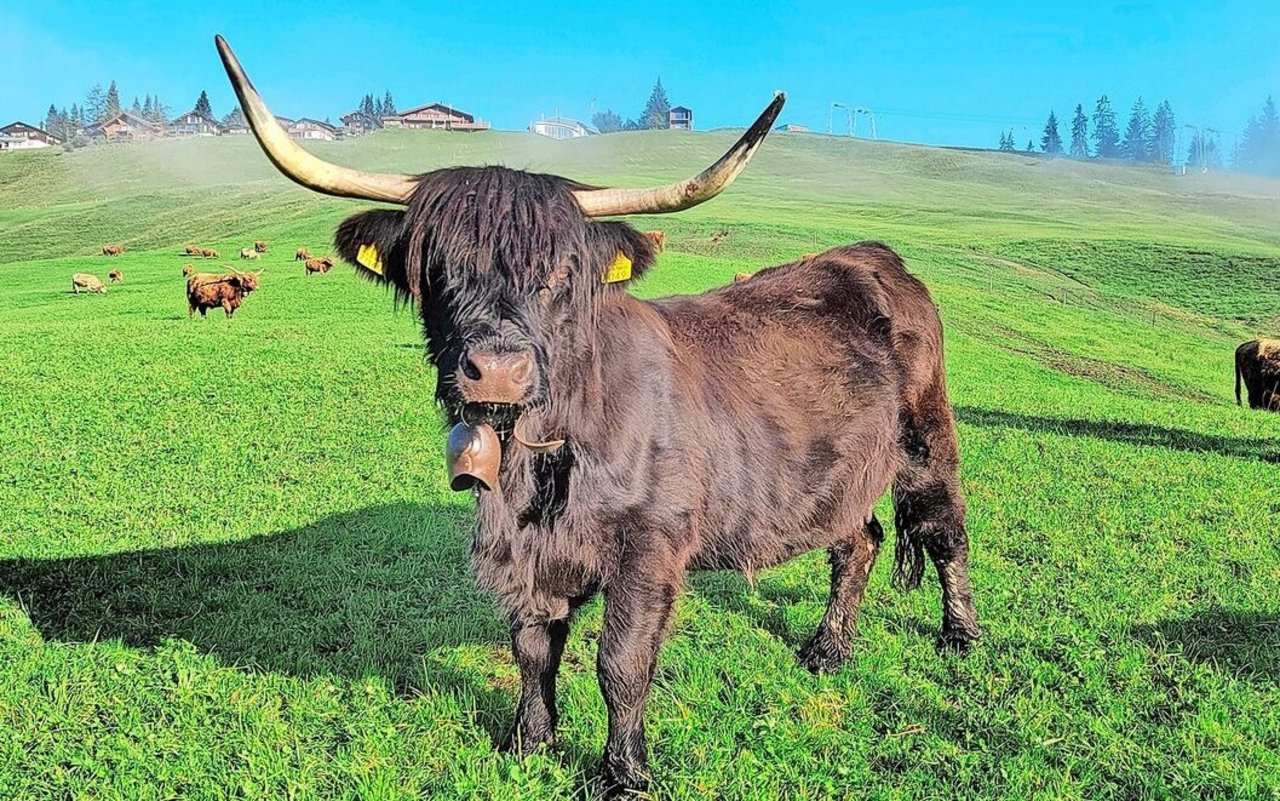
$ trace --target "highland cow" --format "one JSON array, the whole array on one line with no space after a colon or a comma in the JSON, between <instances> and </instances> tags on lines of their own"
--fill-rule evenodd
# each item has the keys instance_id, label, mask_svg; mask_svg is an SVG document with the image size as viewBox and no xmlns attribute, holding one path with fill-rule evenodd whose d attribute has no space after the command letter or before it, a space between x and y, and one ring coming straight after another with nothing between
<instances>
[{"instance_id":1,"label":"highland cow","mask_svg":"<svg viewBox=\"0 0 1280 801\"><path fill-rule=\"evenodd\" d=\"M326 273L334 266L334 260L330 257L323 257L321 258L314 258L308 259L305 263L305 272L307 276L317 273Z\"/></svg>"},{"instance_id":2,"label":"highland cow","mask_svg":"<svg viewBox=\"0 0 1280 801\"><path fill-rule=\"evenodd\" d=\"M76 273L71 277L72 285L72 290L74 294L78 294L83 290L93 293L102 294L106 294L106 288L99 278L91 274L83 273Z\"/></svg>"},{"instance_id":3,"label":"highland cow","mask_svg":"<svg viewBox=\"0 0 1280 801\"><path fill-rule=\"evenodd\" d=\"M907 589L919 585L927 553L943 587L940 643L963 650L980 635L972 594L956 432L944 381L941 321L928 292L890 248L873 242L837 248L807 261L773 267L703 295L643 301L627 291L656 262L655 242L624 222L599 218L680 211L709 200L729 185L761 144L785 102L781 93L720 160L693 178L656 188L594 188L560 177L497 167L455 167L413 176L370 173L325 163L287 137L220 36L218 49L251 126L270 159L288 178L319 192L402 206L359 212L338 226L338 255L416 307L436 376L436 395L453 427L446 446L452 488L473 492L478 512L471 559L480 584L494 592L508 614L521 689L508 747L522 755L556 739L556 675L574 611L599 592L605 599L596 670L609 715L602 772L609 794L644 789L649 779L644 708L674 605L688 570L729 569L752 573L817 548L829 550L832 586L823 622L800 651L800 662L812 671L837 669L851 657L858 608L884 534L873 509L892 487L896 521L895 581Z\"/></svg>"},{"instance_id":4,"label":"highland cow","mask_svg":"<svg viewBox=\"0 0 1280 801\"><path fill-rule=\"evenodd\" d=\"M208 274L194 273L187 279L187 295L189 306L189 316L193 316L197 311L204 317L208 309L222 307L227 318L231 318L249 293L259 288L259 276L262 271L247 273L234 271L229 274Z\"/></svg>"}]
</instances>

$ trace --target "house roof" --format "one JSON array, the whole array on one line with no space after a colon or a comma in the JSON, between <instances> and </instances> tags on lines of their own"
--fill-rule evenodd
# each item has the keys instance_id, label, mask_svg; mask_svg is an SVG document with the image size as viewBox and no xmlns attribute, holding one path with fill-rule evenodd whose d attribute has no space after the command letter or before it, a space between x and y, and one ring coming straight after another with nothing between
<instances>
[{"instance_id":1,"label":"house roof","mask_svg":"<svg viewBox=\"0 0 1280 801\"><path fill-rule=\"evenodd\" d=\"M549 123L578 128L588 133L593 134L600 133L594 127L580 121L556 115L554 116L541 118L533 122L530 127L539 123Z\"/></svg>"},{"instance_id":2,"label":"house roof","mask_svg":"<svg viewBox=\"0 0 1280 801\"><path fill-rule=\"evenodd\" d=\"M688 107L680 106L674 106L669 109L670 112L681 111L692 113L692 109Z\"/></svg>"},{"instance_id":3,"label":"house roof","mask_svg":"<svg viewBox=\"0 0 1280 801\"><path fill-rule=\"evenodd\" d=\"M106 124L114 122L121 121L132 126L146 128L154 130L159 130L164 126L133 114L131 112L122 110L117 115L90 126L90 130L101 130Z\"/></svg>"},{"instance_id":4,"label":"house roof","mask_svg":"<svg viewBox=\"0 0 1280 801\"><path fill-rule=\"evenodd\" d=\"M431 103L400 111L394 115L388 115L394 118L401 118L432 109L440 110L452 115L465 119L469 122L475 122L475 116L456 107L451 105L439 102Z\"/></svg>"},{"instance_id":5,"label":"house roof","mask_svg":"<svg viewBox=\"0 0 1280 801\"><path fill-rule=\"evenodd\" d=\"M308 123L318 126L333 132L337 130L336 127L331 124L311 118L302 117L292 123L293 126L297 126Z\"/></svg>"},{"instance_id":6,"label":"house roof","mask_svg":"<svg viewBox=\"0 0 1280 801\"><path fill-rule=\"evenodd\" d=\"M21 121L17 121L0 128L0 134L6 133L10 133L14 130L27 130L40 133L51 138L55 138L50 134L37 126L34 126Z\"/></svg>"},{"instance_id":7,"label":"house roof","mask_svg":"<svg viewBox=\"0 0 1280 801\"><path fill-rule=\"evenodd\" d=\"M202 114L194 109L192 109L173 118L170 122L174 122L190 116L195 116L212 125L219 126L219 124L216 120L209 116Z\"/></svg>"}]
</instances>

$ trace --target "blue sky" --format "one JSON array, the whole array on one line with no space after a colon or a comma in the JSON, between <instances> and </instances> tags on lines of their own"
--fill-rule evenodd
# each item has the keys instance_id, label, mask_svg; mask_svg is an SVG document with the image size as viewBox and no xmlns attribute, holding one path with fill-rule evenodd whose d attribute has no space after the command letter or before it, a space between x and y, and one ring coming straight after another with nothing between
<instances>
[{"instance_id":1,"label":"blue sky","mask_svg":"<svg viewBox=\"0 0 1280 801\"><path fill-rule=\"evenodd\" d=\"M216 113L228 111L233 99L211 42L215 32L226 35L267 100L280 115L334 117L350 109L365 92L391 90L399 106L442 100L482 116L501 129L520 129L542 113L588 118L592 109L613 108L625 116L637 116L655 78L661 76L672 102L693 107L697 128L744 125L767 103L775 89L785 89L791 98L782 118L825 131L832 100L876 110L880 137L924 143L993 146L1002 130L1013 128L1020 147L1039 133L1051 107L1065 120L1079 101L1087 108L1105 91L1122 119L1140 94L1150 107L1168 97L1179 120L1219 127L1227 149L1268 94L1280 94L1280 2L1005 3L942 4L879 2L742 3L653 0L621 6L603 2L338 2L278 3L261 0L205 0L197 4L146 2L60 2L4 3L0 16L0 118L39 122L51 101L63 106L81 100L93 82L116 80L127 105L135 94L159 93L175 112L191 107L201 89L208 89Z\"/></svg>"}]
</instances>

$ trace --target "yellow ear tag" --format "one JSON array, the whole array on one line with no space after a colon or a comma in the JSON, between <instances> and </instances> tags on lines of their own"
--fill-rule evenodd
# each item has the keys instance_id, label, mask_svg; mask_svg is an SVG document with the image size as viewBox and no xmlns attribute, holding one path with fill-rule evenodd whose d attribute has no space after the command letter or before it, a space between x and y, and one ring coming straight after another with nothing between
<instances>
[{"instance_id":1,"label":"yellow ear tag","mask_svg":"<svg viewBox=\"0 0 1280 801\"><path fill-rule=\"evenodd\" d=\"M363 245L359 248L356 259L357 263L369 270L381 276L384 275L383 266L376 248L373 244Z\"/></svg>"},{"instance_id":2,"label":"yellow ear tag","mask_svg":"<svg viewBox=\"0 0 1280 801\"><path fill-rule=\"evenodd\" d=\"M620 251L602 278L602 283L613 283L630 279L632 275L632 261Z\"/></svg>"}]
</instances>

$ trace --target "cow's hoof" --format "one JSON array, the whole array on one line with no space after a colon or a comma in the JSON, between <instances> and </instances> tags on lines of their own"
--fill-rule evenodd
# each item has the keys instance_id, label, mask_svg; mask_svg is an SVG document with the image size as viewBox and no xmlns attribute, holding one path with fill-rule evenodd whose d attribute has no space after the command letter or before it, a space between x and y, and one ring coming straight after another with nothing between
<instances>
[{"instance_id":1,"label":"cow's hoof","mask_svg":"<svg viewBox=\"0 0 1280 801\"><path fill-rule=\"evenodd\" d=\"M648 792L650 781L646 766L640 763L618 760L613 760L606 758L602 767L603 796L607 799L630 798Z\"/></svg>"},{"instance_id":2,"label":"cow's hoof","mask_svg":"<svg viewBox=\"0 0 1280 801\"><path fill-rule=\"evenodd\" d=\"M942 653L963 656L967 655L980 637L980 632L968 630L960 627L948 628L944 627L937 639L935 644L938 651Z\"/></svg>"},{"instance_id":3,"label":"cow's hoof","mask_svg":"<svg viewBox=\"0 0 1280 801\"><path fill-rule=\"evenodd\" d=\"M841 669L847 662L850 656L850 650L836 647L824 633L820 631L811 638L800 650L797 657L800 665L814 674L835 672Z\"/></svg>"}]
</instances>

